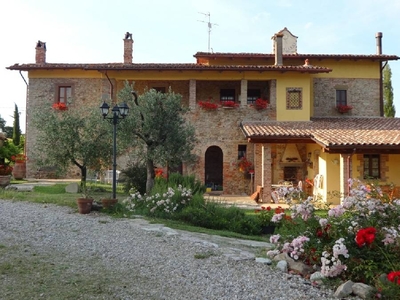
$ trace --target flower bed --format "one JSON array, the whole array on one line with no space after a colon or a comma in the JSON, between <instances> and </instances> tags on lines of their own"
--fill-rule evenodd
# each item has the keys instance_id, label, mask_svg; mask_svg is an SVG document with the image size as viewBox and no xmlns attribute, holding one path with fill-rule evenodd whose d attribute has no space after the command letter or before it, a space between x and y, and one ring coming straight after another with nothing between
<instances>
[{"instance_id":1,"label":"flower bed","mask_svg":"<svg viewBox=\"0 0 400 300\"><path fill-rule=\"evenodd\" d=\"M350 280L354 282L362 282L373 287L377 297L387 299L400 299L400 199L395 200L383 193L379 186L371 183L367 184L360 181L350 180L351 190L350 195L343 200L343 204L332 208L326 206L327 215L316 214L321 204L310 197L302 202L291 206L291 219L283 218L280 225L277 235L272 236L270 240L276 245L276 249L269 252L270 257L283 252L296 261L300 261L315 268L320 270L321 275L327 280L333 278L343 281Z\"/></svg>"}]
</instances>

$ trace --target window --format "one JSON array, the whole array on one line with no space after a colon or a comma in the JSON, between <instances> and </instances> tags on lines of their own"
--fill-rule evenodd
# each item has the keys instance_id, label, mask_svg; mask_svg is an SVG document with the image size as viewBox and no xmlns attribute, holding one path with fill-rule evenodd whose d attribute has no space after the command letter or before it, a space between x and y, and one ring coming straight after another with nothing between
<instances>
[{"instance_id":1,"label":"window","mask_svg":"<svg viewBox=\"0 0 400 300\"><path fill-rule=\"evenodd\" d=\"M222 102L231 101L235 101L235 89L221 89L220 92L220 101Z\"/></svg>"},{"instance_id":2,"label":"window","mask_svg":"<svg viewBox=\"0 0 400 300\"><path fill-rule=\"evenodd\" d=\"M336 89L336 106L343 105L347 105L347 90L340 89Z\"/></svg>"},{"instance_id":3,"label":"window","mask_svg":"<svg viewBox=\"0 0 400 300\"><path fill-rule=\"evenodd\" d=\"M72 93L72 87L70 86L59 86L58 89L58 93L57 102L60 103L68 104L69 100L70 101Z\"/></svg>"},{"instance_id":4,"label":"window","mask_svg":"<svg viewBox=\"0 0 400 300\"><path fill-rule=\"evenodd\" d=\"M380 156L378 155L373 155L368 154L364 155L364 179L379 179L380 177Z\"/></svg>"},{"instance_id":5,"label":"window","mask_svg":"<svg viewBox=\"0 0 400 300\"><path fill-rule=\"evenodd\" d=\"M157 91L157 92L166 93L166 88L164 87L153 87L151 88Z\"/></svg>"},{"instance_id":6,"label":"window","mask_svg":"<svg viewBox=\"0 0 400 300\"><path fill-rule=\"evenodd\" d=\"M300 88L287 88L286 93L286 109L290 110L301 109L302 109L302 89Z\"/></svg>"},{"instance_id":7,"label":"window","mask_svg":"<svg viewBox=\"0 0 400 300\"><path fill-rule=\"evenodd\" d=\"M254 104L257 99L261 97L261 93L259 89L248 89L247 94L247 104Z\"/></svg>"},{"instance_id":8,"label":"window","mask_svg":"<svg viewBox=\"0 0 400 300\"><path fill-rule=\"evenodd\" d=\"M247 145L238 145L238 159L242 159L241 158L246 156L247 149Z\"/></svg>"}]
</instances>

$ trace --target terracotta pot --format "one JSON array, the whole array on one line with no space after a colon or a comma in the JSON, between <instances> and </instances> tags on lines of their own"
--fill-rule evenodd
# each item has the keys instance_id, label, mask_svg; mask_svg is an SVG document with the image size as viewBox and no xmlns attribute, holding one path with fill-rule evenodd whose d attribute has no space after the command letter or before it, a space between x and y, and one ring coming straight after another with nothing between
<instances>
[{"instance_id":1,"label":"terracotta pot","mask_svg":"<svg viewBox=\"0 0 400 300\"><path fill-rule=\"evenodd\" d=\"M24 162L16 162L13 168L12 174L14 178L15 179L19 180L22 179L26 177L26 163Z\"/></svg>"},{"instance_id":2,"label":"terracotta pot","mask_svg":"<svg viewBox=\"0 0 400 300\"><path fill-rule=\"evenodd\" d=\"M10 184L11 176L9 175L0 175L0 187L4 188Z\"/></svg>"},{"instance_id":3,"label":"terracotta pot","mask_svg":"<svg viewBox=\"0 0 400 300\"><path fill-rule=\"evenodd\" d=\"M103 208L107 209L112 207L119 201L116 199L103 199L101 200Z\"/></svg>"},{"instance_id":4,"label":"terracotta pot","mask_svg":"<svg viewBox=\"0 0 400 300\"><path fill-rule=\"evenodd\" d=\"M90 213L92 207L93 199L91 198L78 198L77 200L78 210L80 214L86 214Z\"/></svg>"}]
</instances>

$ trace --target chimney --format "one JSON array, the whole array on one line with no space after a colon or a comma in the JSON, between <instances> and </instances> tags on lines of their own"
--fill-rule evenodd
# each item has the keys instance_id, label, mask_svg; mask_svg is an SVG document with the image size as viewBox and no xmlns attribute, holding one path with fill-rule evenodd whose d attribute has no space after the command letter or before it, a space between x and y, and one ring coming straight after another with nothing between
<instances>
[{"instance_id":1,"label":"chimney","mask_svg":"<svg viewBox=\"0 0 400 300\"><path fill-rule=\"evenodd\" d=\"M36 45L36 64L45 64L46 62L46 43L39 40Z\"/></svg>"},{"instance_id":2,"label":"chimney","mask_svg":"<svg viewBox=\"0 0 400 300\"><path fill-rule=\"evenodd\" d=\"M124 40L124 64L132 64L132 60L133 44L132 34L128 32L126 32Z\"/></svg>"},{"instance_id":3,"label":"chimney","mask_svg":"<svg viewBox=\"0 0 400 300\"><path fill-rule=\"evenodd\" d=\"M382 36L383 36L382 32L377 32L376 35L376 53L377 55L381 55L382 53Z\"/></svg>"},{"instance_id":4,"label":"chimney","mask_svg":"<svg viewBox=\"0 0 400 300\"><path fill-rule=\"evenodd\" d=\"M283 64L283 60L282 56L283 52L283 34L281 33L277 33L275 36L275 65L280 66L284 65Z\"/></svg>"}]
</instances>

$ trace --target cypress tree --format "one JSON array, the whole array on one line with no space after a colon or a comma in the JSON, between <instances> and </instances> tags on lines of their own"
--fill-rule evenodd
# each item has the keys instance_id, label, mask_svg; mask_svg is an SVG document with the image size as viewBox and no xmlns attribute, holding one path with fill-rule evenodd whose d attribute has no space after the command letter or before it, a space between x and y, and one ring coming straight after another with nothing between
<instances>
[{"instance_id":1,"label":"cypress tree","mask_svg":"<svg viewBox=\"0 0 400 300\"><path fill-rule=\"evenodd\" d=\"M387 64L384 69L383 72L383 90L384 110L384 116L387 117L395 117L396 111L393 101L394 96L393 93L393 89L391 79L392 72L391 71L389 64Z\"/></svg>"},{"instance_id":2,"label":"cypress tree","mask_svg":"<svg viewBox=\"0 0 400 300\"><path fill-rule=\"evenodd\" d=\"M15 103L14 117L13 132L13 144L17 146L20 144L21 134L20 126L19 121L19 114L18 107Z\"/></svg>"}]
</instances>

